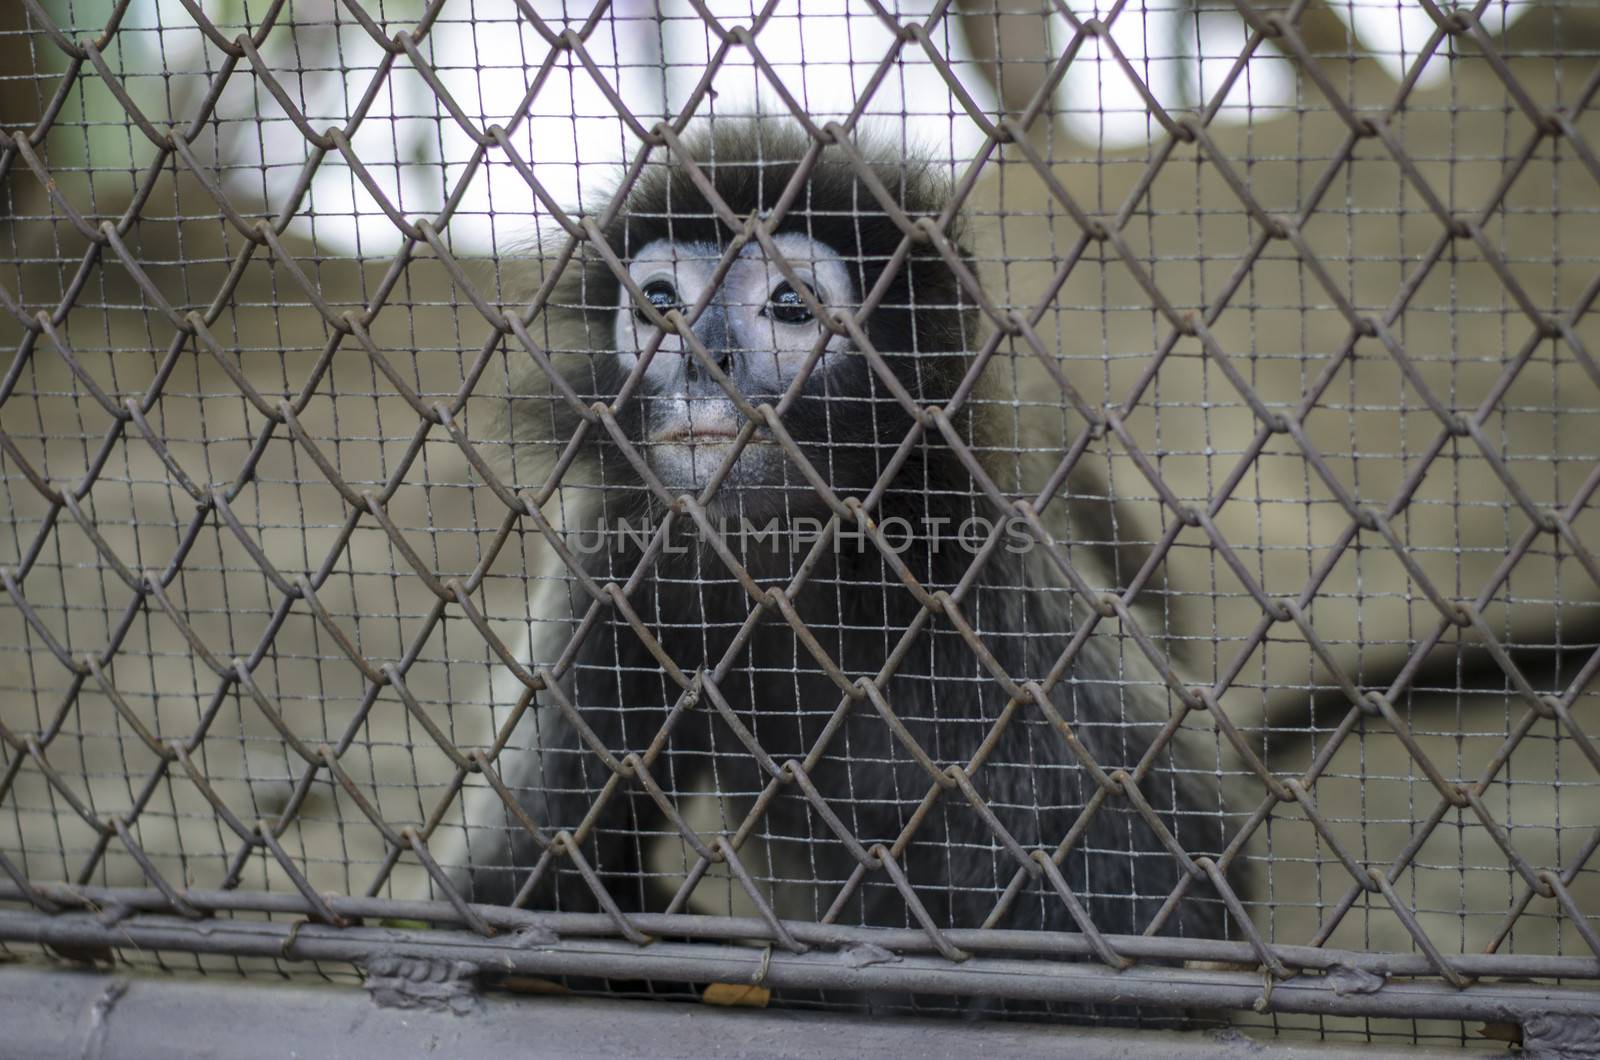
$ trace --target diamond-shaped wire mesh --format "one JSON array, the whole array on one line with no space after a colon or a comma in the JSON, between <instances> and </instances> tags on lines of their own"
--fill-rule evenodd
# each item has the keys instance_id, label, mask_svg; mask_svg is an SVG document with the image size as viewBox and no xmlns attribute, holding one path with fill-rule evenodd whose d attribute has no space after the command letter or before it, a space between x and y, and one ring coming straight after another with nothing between
<instances>
[{"instance_id":1,"label":"diamond-shaped wire mesh","mask_svg":"<svg viewBox=\"0 0 1600 1060\"><path fill-rule=\"evenodd\" d=\"M11 356L0 385L0 941L158 949L362 962L378 917L433 923L407 937L420 952L464 936L522 971L694 984L756 975L806 1001L829 989L1289 1014L1503 1018L1507 1008L1600 1013L1595 877L1600 583L1593 496L1600 483L1600 372L1591 307L1600 289L1600 160L1590 146L1600 74L1600 13L1581 3L1209 2L690 5L494 3L25 3L0 17L0 319ZM511 455L507 429L567 409L579 435L614 438L685 534L715 538L706 497L675 498L616 426L627 395L563 393L549 378L562 272L639 249L608 242L608 218L656 168L695 163L696 132L758 107L809 148L797 166L844 165L871 184L865 133L947 176L955 204L942 216L891 215L898 248L958 262L959 300L982 322L955 398L938 408L898 393L910 436L880 439L879 481L844 489L783 433L783 401L746 409L842 527L884 554L882 590L915 617L890 629L847 629L835 586L755 579L732 552L708 549L699 580L742 601L703 659L673 655L687 638L652 593L668 530L601 579L571 551L579 480L563 435ZM993 551L978 550L961 584L933 585L894 565L871 509L915 444L948 445L968 470L971 509L1014 519L1073 620L1043 637L1046 670L1007 673L986 646L1006 630L965 595ZM661 699L618 747L586 734L593 822L618 805L656 807L660 826L635 828L631 884L582 853L594 823L534 821L515 790L533 716L585 717L573 661L590 637L661 670ZM1069 872L1098 814L1159 834L1168 887L1137 923L1094 923L1120 895ZM1120 685L1165 707L1124 761L1086 750L1052 700L1091 651ZM931 727L891 691L901 663L937 635L970 650L970 674L946 693L993 702L980 732ZM517 905L557 876L591 895L596 913L471 905L464 869L498 835L520 850ZM914 780L899 834L866 834L850 799L818 788L819 768L875 766ZM799 744L751 720L765 687L811 681L833 695ZM1181 774L1216 793L1209 824L1174 824L1155 782ZM1043 815L1002 776L1069 770L1079 801ZM713 777L673 760L671 728L686 716L718 732ZM786 665L741 663L740 623L779 627L794 645ZM782 259L775 218L713 204L722 223ZM1225 938L1172 934L1184 901L1228 908ZM1028 902L1070 909L1075 933L1006 930ZM1052 745L1031 762L990 759L1011 726ZM894 374L867 336L871 305L840 326L880 376ZM982 821L982 843L956 848L936 821L960 812ZM803 837L772 824L785 799L810 823ZM897 926L850 910L890 902ZM956 861L978 897L951 898Z\"/></svg>"}]
</instances>

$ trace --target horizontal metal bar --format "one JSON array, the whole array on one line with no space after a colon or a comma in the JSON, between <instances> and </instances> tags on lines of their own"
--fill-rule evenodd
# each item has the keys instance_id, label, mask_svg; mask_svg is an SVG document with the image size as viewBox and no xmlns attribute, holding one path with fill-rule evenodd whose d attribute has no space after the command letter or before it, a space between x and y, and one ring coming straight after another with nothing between
<instances>
[{"instance_id":1,"label":"horizontal metal bar","mask_svg":"<svg viewBox=\"0 0 1600 1060\"><path fill-rule=\"evenodd\" d=\"M1359 970L1387 976L1432 978L1437 972L1424 954L1357 951L1294 945L1268 945L1267 949L1289 968L1308 971ZM1079 933L953 928L944 933L958 948L977 953L1094 960L1095 952ZM1600 979L1600 958L1509 953L1450 955L1451 965L1467 977ZM639 929L656 938L737 942L778 942L770 926L760 918L685 914L629 914ZM1136 959L1156 961L1201 961L1255 966L1259 959L1249 943L1187 938L1107 935L1116 952ZM868 928L787 920L781 922L793 939L808 945L834 948L871 943L899 953L933 953L936 949L926 933L916 929ZM537 927L568 937L617 937L615 921L602 914L540 912L477 904L471 908L488 924L505 932ZM35 892L64 907L86 909L120 908L144 912L172 912L168 899L158 890L43 884ZM449 902L326 896L328 907L345 918L415 920L444 925L461 925L461 914ZM297 892L187 890L183 895L192 907L211 913L252 912L312 916L318 912ZM14 884L0 881L0 901L22 901L22 891Z\"/></svg>"},{"instance_id":2,"label":"horizontal metal bar","mask_svg":"<svg viewBox=\"0 0 1600 1060\"><path fill-rule=\"evenodd\" d=\"M659 941L641 947L622 941L510 934L489 938L461 931L360 927L335 928L311 923L182 918L162 915L134 915L113 923L92 913L41 914L30 911L0 911L0 939L65 947L121 947L241 956L363 963L382 956L464 961L480 968L537 976L589 976L686 982L758 982L772 988L905 992L1057 1002L1412 1018L1466 1019L1519 1022L1532 1013L1600 1016L1600 990L1527 983L1480 983L1461 989L1434 981L1371 978L1352 989L1347 977L1306 975L1269 985L1256 973L1192 967L1134 966L1117 973L1097 964L977 956L958 964L936 957L909 955L864 965L849 951L792 953L718 944Z\"/></svg>"},{"instance_id":3,"label":"horizontal metal bar","mask_svg":"<svg viewBox=\"0 0 1600 1060\"><path fill-rule=\"evenodd\" d=\"M149 975L112 975L40 965L0 966L0 1025L5 1028L7 1055L50 1057L92 1055L98 1060L141 1060L153 1056L182 1060L253 1060L264 1055L325 1057L331 1060L386 1060L398 1056L514 1056L536 1060L585 1060L592 1057L661 1060L763 1060L779 1054L795 1060L915 1055L924 1060L969 1060L974 1056L1003 1055L1012 1060L1058 1060L1067 1048L1075 1059L1098 1060L1150 1053L1185 1060L1220 1060L1258 1052L1265 1045L1234 1030L1204 1033L1149 1032L904 1018L869 1018L851 1014L719 1009L706 1005L621 1000L485 995L468 1014L379 1007L361 990L330 984L310 985ZM1372 1047L1272 1040L1272 1053L1286 1060L1368 1060ZM1393 1054L1420 1060L1459 1055L1436 1049L1385 1049Z\"/></svg>"}]
</instances>

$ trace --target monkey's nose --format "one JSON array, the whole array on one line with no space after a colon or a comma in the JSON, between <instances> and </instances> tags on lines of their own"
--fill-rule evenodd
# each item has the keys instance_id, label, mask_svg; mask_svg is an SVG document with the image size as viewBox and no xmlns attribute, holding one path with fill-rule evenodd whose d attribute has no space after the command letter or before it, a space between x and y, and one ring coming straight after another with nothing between
<instances>
[{"instance_id":1,"label":"monkey's nose","mask_svg":"<svg viewBox=\"0 0 1600 1060\"><path fill-rule=\"evenodd\" d=\"M725 367L731 356L731 339L728 315L725 307L715 304L707 306L691 329L719 367ZM691 354L687 365L690 371L694 370L696 363ZM690 353L686 348L685 355Z\"/></svg>"}]
</instances>

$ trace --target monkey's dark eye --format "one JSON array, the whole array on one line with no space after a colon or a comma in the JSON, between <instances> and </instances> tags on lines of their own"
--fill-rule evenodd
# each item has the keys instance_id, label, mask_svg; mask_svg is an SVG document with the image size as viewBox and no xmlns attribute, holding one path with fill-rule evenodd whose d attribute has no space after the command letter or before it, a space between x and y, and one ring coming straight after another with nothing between
<instances>
[{"instance_id":1,"label":"monkey's dark eye","mask_svg":"<svg viewBox=\"0 0 1600 1060\"><path fill-rule=\"evenodd\" d=\"M812 320L813 315L800 296L788 283L784 282L772 291L764 313L779 322L787 324L802 324Z\"/></svg>"},{"instance_id":2,"label":"monkey's dark eye","mask_svg":"<svg viewBox=\"0 0 1600 1060\"><path fill-rule=\"evenodd\" d=\"M680 308L678 295L674 287L668 280L656 279L645 285L642 289L645 296L659 312L664 313L675 308ZM635 307L635 317L643 324L651 324L650 319L642 309Z\"/></svg>"}]
</instances>

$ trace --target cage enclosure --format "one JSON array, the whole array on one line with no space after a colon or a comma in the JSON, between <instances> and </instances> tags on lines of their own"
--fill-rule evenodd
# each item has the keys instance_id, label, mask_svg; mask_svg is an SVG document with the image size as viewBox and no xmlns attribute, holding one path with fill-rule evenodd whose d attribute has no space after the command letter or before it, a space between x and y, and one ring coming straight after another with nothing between
<instances>
[{"instance_id":1,"label":"cage enclosure","mask_svg":"<svg viewBox=\"0 0 1600 1060\"><path fill-rule=\"evenodd\" d=\"M22 0L0 18L0 844L0 954L15 1015L54 997L37 1042L93 1040L131 1054L190 1005L195 1023L343 1033L333 982L363 983L379 1005L438 1011L472 1049L522 1005L594 1046L607 1021L674 1028L686 1056L720 1041L730 997L769 1034L822 1026L850 1047L1102 1048L1126 1028L1195 1054L1250 1039L1594 1056L1600 1037L1600 756L1589 711L1600 708L1600 328L1590 311L1600 290L1600 9L1579 0L956 0L952 2L644 0ZM88 991L63 965L109 968L117 985Z\"/></svg>"}]
</instances>

